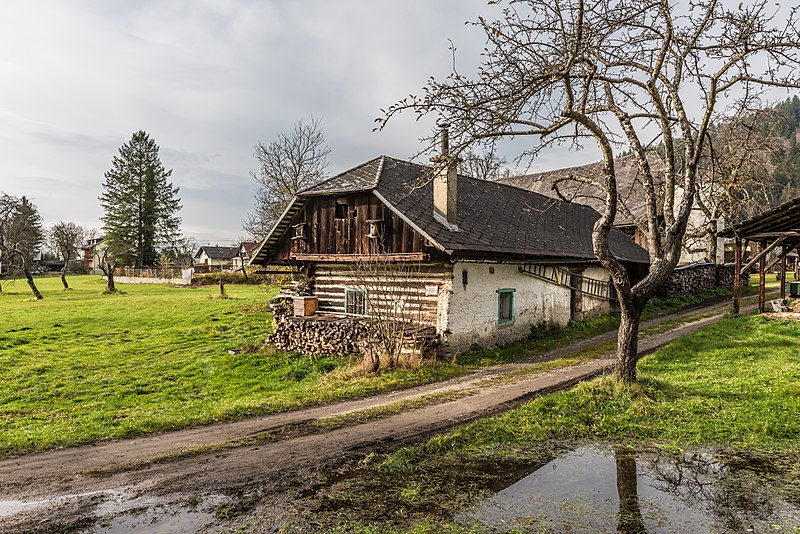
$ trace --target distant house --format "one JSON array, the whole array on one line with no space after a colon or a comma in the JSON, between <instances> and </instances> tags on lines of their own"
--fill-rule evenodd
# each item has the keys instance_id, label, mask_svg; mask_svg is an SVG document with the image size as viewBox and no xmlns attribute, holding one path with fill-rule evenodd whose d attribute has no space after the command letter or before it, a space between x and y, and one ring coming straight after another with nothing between
<instances>
[{"instance_id":1,"label":"distant house","mask_svg":"<svg viewBox=\"0 0 800 534\"><path fill-rule=\"evenodd\" d=\"M100 266L102 259L103 252L107 249L107 244L104 244L104 236L89 239L79 248L78 252L77 259L85 270L93 274L102 274L102 270Z\"/></svg>"},{"instance_id":2,"label":"distant house","mask_svg":"<svg viewBox=\"0 0 800 534\"><path fill-rule=\"evenodd\" d=\"M261 243L260 241L252 241L250 242L242 242L239 247L237 256L233 259L231 268L234 270L241 270L243 266L248 264L254 253Z\"/></svg>"},{"instance_id":3,"label":"distant house","mask_svg":"<svg viewBox=\"0 0 800 534\"><path fill-rule=\"evenodd\" d=\"M317 298L317 315L304 320L324 322L328 317L373 318L388 308L413 307L413 322L436 330L442 352L461 352L475 343L490 346L526 338L535 326L564 326L568 321L607 312L615 306L615 294L608 274L594 256L591 241L592 227L600 215L588 206L563 201L512 186L458 175L452 165L431 176L432 168L384 156L380 156L299 193L255 253L251 265L292 265L307 273L310 298ZM647 252L616 229L609 234L612 252L623 262L635 283L646 275L649 261ZM307 306L294 308L308 314Z\"/></svg>"},{"instance_id":4,"label":"distant house","mask_svg":"<svg viewBox=\"0 0 800 534\"><path fill-rule=\"evenodd\" d=\"M195 265L204 265L208 267L215 267L223 269L228 269L234 264L234 260L238 258L240 247L210 246L201 246L194 256L194 261Z\"/></svg>"}]
</instances>

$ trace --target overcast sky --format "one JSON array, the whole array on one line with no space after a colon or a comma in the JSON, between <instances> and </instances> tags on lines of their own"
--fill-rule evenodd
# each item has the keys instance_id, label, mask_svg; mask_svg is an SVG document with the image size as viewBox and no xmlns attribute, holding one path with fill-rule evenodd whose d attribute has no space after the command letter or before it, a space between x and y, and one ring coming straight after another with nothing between
<instances>
[{"instance_id":1,"label":"overcast sky","mask_svg":"<svg viewBox=\"0 0 800 534\"><path fill-rule=\"evenodd\" d=\"M371 131L381 108L422 87L429 75L446 75L451 65L448 38L459 48L459 62L476 61L483 41L478 29L463 24L488 11L485 0L287 0L53 1L4 0L0 5L0 192L33 198L47 224L63 220L99 227L101 183L117 150L137 129L147 130L160 146L162 163L173 170L172 182L180 189L184 232L202 242L220 243L243 235L240 223L251 206L255 187L247 172L254 167L253 145L260 140L266 143L301 119L320 118L331 151L329 173L337 173L383 153L407 159L420 148L419 140L431 128L406 115L378 134ZM542 162L541 168L558 166L558 162Z\"/></svg>"},{"instance_id":2,"label":"overcast sky","mask_svg":"<svg viewBox=\"0 0 800 534\"><path fill-rule=\"evenodd\" d=\"M487 6L486 0L192 0L3 0L0 4L0 191L34 199L47 225L63 219L99 228L102 212L98 199L113 156L134 131L145 129L161 147L161 158L180 192L184 233L204 243L223 243L244 235L240 224L252 206L255 187L248 170L255 167L252 148L259 140L268 143L280 132L289 132L297 120L320 119L331 151L329 173L336 174L381 154L410 159L422 146L418 139L430 133L433 123L416 122L412 115L401 116L380 133L371 131L381 108L421 89L430 75L443 76L451 71L450 39L456 45L459 70L470 75L478 62L485 42L479 29L466 24L481 15L495 19L499 6ZM589 163L600 156L594 149L576 153L552 152L532 162L531 172ZM511 161L518 154L499 154Z\"/></svg>"}]
</instances>

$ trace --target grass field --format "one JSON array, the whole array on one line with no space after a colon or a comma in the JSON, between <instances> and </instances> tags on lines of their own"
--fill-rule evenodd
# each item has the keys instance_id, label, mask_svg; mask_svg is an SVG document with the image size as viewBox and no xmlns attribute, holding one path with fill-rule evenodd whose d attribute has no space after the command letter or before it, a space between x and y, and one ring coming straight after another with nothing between
<instances>
[{"instance_id":1,"label":"grass field","mask_svg":"<svg viewBox=\"0 0 800 534\"><path fill-rule=\"evenodd\" d=\"M452 362L439 362L416 369L400 369L369 376L352 372L355 359L344 357L324 357L268 351L260 348L272 327L267 302L277 289L228 284L229 299L218 299L216 286L195 289L148 285L120 285L126 294L102 295L105 284L98 276L69 277L73 291L63 291L57 278L36 279L45 300L33 301L25 281L3 281L0 306L0 456L143 434L282 410L370 394L459 376L481 366L511 361L616 328L618 316L608 316L569 325L566 329L537 333L532 339L497 349L473 349ZM654 303L661 313L698 302L699 298ZM549 367L576 364L574 358L547 363Z\"/></svg>"},{"instance_id":2,"label":"grass field","mask_svg":"<svg viewBox=\"0 0 800 534\"><path fill-rule=\"evenodd\" d=\"M267 301L278 289L239 285L226 285L229 298L219 300L216 286L195 289L150 285L118 285L126 294L102 295L105 284L98 276L69 277L73 291L63 291L57 277L36 280L45 300L35 301L24 281L3 281L0 311L0 456L131 436L300 407L425 383L462 374L486 360L468 366L444 362L416 369L401 369L370 376L351 372L355 359L347 357L306 355L265 350L261 348L272 327Z\"/></svg>"},{"instance_id":3,"label":"grass field","mask_svg":"<svg viewBox=\"0 0 800 534\"><path fill-rule=\"evenodd\" d=\"M423 444L403 449L383 461L382 468L389 471L417 470L428 463L435 464L450 455L491 456L499 450L532 447L534 443L556 440L609 440L633 443L656 443L674 449L690 446L716 444L735 447L800 450L800 323L765 319L756 315L725 318L717 324L680 339L644 358L638 363L639 383L631 385L620 384L606 377L583 383L571 390L539 398L522 407L499 416L480 420L435 437Z\"/></svg>"}]
</instances>

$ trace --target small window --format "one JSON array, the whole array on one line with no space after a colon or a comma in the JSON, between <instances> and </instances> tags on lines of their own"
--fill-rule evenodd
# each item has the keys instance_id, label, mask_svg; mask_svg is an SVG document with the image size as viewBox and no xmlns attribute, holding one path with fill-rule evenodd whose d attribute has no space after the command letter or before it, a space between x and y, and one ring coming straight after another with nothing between
<instances>
[{"instance_id":1,"label":"small window","mask_svg":"<svg viewBox=\"0 0 800 534\"><path fill-rule=\"evenodd\" d=\"M497 291L498 295L498 323L508 323L513 321L514 315L514 289L501 289Z\"/></svg>"},{"instance_id":2,"label":"small window","mask_svg":"<svg viewBox=\"0 0 800 534\"><path fill-rule=\"evenodd\" d=\"M349 204L347 198L337 198L335 206L335 219L347 219L349 216Z\"/></svg>"},{"instance_id":3,"label":"small window","mask_svg":"<svg viewBox=\"0 0 800 534\"><path fill-rule=\"evenodd\" d=\"M366 293L365 289L345 288L345 313L349 315L357 315L362 316L366 315L366 303L367 305Z\"/></svg>"}]
</instances>

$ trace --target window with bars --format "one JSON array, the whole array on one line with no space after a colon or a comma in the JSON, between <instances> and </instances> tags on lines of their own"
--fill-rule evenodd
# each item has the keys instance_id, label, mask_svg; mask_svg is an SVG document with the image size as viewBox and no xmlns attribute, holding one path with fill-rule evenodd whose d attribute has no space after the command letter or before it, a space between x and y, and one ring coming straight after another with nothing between
<instances>
[{"instance_id":1,"label":"window with bars","mask_svg":"<svg viewBox=\"0 0 800 534\"><path fill-rule=\"evenodd\" d=\"M366 290L357 288L345 288L345 313L349 315L357 315L362 316L366 315L366 307L367 303L366 294Z\"/></svg>"}]
</instances>

